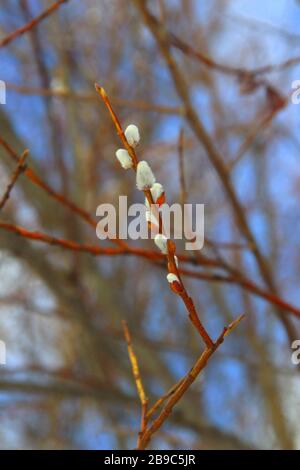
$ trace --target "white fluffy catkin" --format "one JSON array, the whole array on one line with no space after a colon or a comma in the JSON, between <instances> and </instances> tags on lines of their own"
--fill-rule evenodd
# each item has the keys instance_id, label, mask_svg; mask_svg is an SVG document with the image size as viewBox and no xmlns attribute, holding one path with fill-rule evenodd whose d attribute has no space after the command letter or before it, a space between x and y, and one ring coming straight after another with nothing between
<instances>
[{"instance_id":1,"label":"white fluffy catkin","mask_svg":"<svg viewBox=\"0 0 300 470\"><path fill-rule=\"evenodd\" d=\"M167 279L170 284L171 284L176 281L176 282L180 283L179 278L177 277L178 276L172 273L170 273L167 275Z\"/></svg>"},{"instance_id":2,"label":"white fluffy catkin","mask_svg":"<svg viewBox=\"0 0 300 470\"><path fill-rule=\"evenodd\" d=\"M129 145L132 147L136 147L138 144L140 140L139 130L137 126L133 124L131 124L126 128L125 132L125 136Z\"/></svg>"},{"instance_id":3,"label":"white fluffy catkin","mask_svg":"<svg viewBox=\"0 0 300 470\"><path fill-rule=\"evenodd\" d=\"M157 234L154 239L154 241L156 245L160 250L162 253L167 254L168 251L167 246L167 238L162 234Z\"/></svg>"},{"instance_id":4,"label":"white fluffy catkin","mask_svg":"<svg viewBox=\"0 0 300 470\"><path fill-rule=\"evenodd\" d=\"M116 152L116 156L121 165L124 169L128 169L132 167L133 165L132 159L131 158L127 150L125 149L118 149Z\"/></svg>"},{"instance_id":5,"label":"white fluffy catkin","mask_svg":"<svg viewBox=\"0 0 300 470\"><path fill-rule=\"evenodd\" d=\"M138 189L141 190L145 190L149 189L153 186L155 182L155 178L152 171L150 167L146 161L140 161L137 166L136 179L136 184Z\"/></svg>"}]
</instances>

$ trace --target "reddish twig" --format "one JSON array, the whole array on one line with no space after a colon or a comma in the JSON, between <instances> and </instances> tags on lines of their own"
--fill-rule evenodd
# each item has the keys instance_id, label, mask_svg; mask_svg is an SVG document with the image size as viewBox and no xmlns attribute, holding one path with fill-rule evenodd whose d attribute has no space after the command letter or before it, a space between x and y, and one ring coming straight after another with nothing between
<instances>
[{"instance_id":1,"label":"reddish twig","mask_svg":"<svg viewBox=\"0 0 300 470\"><path fill-rule=\"evenodd\" d=\"M68 240L51 236L42 232L36 231L31 231L23 227L0 220L0 228L7 231L31 240L61 247L73 251L89 253L96 256L105 255L133 255L155 261L162 261L165 257L162 253L152 250L146 250L139 248L133 248L126 245L125 247L113 248L110 247L102 248L96 245L78 243L72 240ZM178 258L183 261L188 260L188 258L183 255L179 255Z\"/></svg>"},{"instance_id":2,"label":"reddish twig","mask_svg":"<svg viewBox=\"0 0 300 470\"><path fill-rule=\"evenodd\" d=\"M76 242L72 240L67 240L62 238L58 238L38 231L30 231L20 226L5 222L0 219L0 228L5 230L16 234L25 238L33 240L52 245L56 245L72 251L84 252L89 253L95 255L115 255L119 254L123 252L123 248L113 248L109 247L105 248L101 248L97 246L86 244L81 244Z\"/></svg>"},{"instance_id":3,"label":"reddish twig","mask_svg":"<svg viewBox=\"0 0 300 470\"><path fill-rule=\"evenodd\" d=\"M34 18L26 24L9 34L3 39L0 42L0 48L4 47L10 43L18 37L29 31L37 25L55 11L61 6L61 4L65 3L69 0L59 0L53 4L43 12L39 15Z\"/></svg>"},{"instance_id":4,"label":"reddish twig","mask_svg":"<svg viewBox=\"0 0 300 470\"><path fill-rule=\"evenodd\" d=\"M25 150L21 156L19 160L16 168L12 175L11 179L0 201L0 210L3 208L10 196L10 194L15 184L21 173L25 171L26 170L25 161L29 153L29 150Z\"/></svg>"},{"instance_id":5,"label":"reddish twig","mask_svg":"<svg viewBox=\"0 0 300 470\"><path fill-rule=\"evenodd\" d=\"M296 317L300 318L300 310L296 307L279 297L272 293L260 287L249 279L240 273L236 275L225 276L220 274L204 272L197 272L182 268L181 267L180 272L189 277L197 279L211 282L215 282L230 283L240 285L244 289L264 299L270 303L291 313Z\"/></svg>"},{"instance_id":6,"label":"reddish twig","mask_svg":"<svg viewBox=\"0 0 300 470\"><path fill-rule=\"evenodd\" d=\"M43 181L31 167L27 166L23 174L35 185L39 187L47 193L48 195L61 204L66 207L86 222L93 228L96 229L97 223L88 212L71 201L67 197L51 188L45 181ZM5 149L9 155L14 161L18 162L18 155L10 145L0 136L0 143ZM120 246L126 246L125 242L117 238L115 239L110 240Z\"/></svg>"},{"instance_id":7,"label":"reddish twig","mask_svg":"<svg viewBox=\"0 0 300 470\"><path fill-rule=\"evenodd\" d=\"M90 225L95 228L97 224L95 220L91 217L89 213L72 202L70 201L64 196L53 189L44 181L43 181L31 167L27 166L23 174L35 185L39 187L45 191L49 195L54 199L63 205L67 207L86 221ZM0 143L4 148L8 154L14 161L18 162L18 155L16 151L12 147L9 143L0 136Z\"/></svg>"}]
</instances>

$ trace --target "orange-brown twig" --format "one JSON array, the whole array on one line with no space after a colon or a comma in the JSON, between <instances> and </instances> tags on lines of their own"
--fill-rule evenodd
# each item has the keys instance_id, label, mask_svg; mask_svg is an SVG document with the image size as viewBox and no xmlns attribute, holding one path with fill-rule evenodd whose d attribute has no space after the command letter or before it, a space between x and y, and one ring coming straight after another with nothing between
<instances>
[{"instance_id":1,"label":"orange-brown twig","mask_svg":"<svg viewBox=\"0 0 300 470\"><path fill-rule=\"evenodd\" d=\"M50 187L46 182L42 180L32 168L27 165L24 174L33 184L39 187L45 191L49 195L54 199L63 205L67 207L86 221L90 225L95 228L97 224L96 222L87 211L86 211L67 199L67 198ZM9 155L14 161L18 162L18 154L7 141L0 136L0 143Z\"/></svg>"},{"instance_id":2,"label":"orange-brown twig","mask_svg":"<svg viewBox=\"0 0 300 470\"><path fill-rule=\"evenodd\" d=\"M218 273L201 272L197 272L182 268L179 270L186 276L201 280L216 282L232 283L240 286L244 289L264 299L272 304L285 310L300 318L300 311L298 308L286 301L272 293L260 287L241 273L232 275L225 276Z\"/></svg>"},{"instance_id":3,"label":"orange-brown twig","mask_svg":"<svg viewBox=\"0 0 300 470\"><path fill-rule=\"evenodd\" d=\"M138 448L140 445L140 441L146 429L147 423L147 414L148 400L145 393L142 381L139 370L138 361L135 353L132 346L132 342L131 337L127 323L123 320L123 326L124 334L127 345L128 353L137 390L138 394L141 404L142 409L141 420L141 427L139 435L138 444L137 442Z\"/></svg>"},{"instance_id":4,"label":"orange-brown twig","mask_svg":"<svg viewBox=\"0 0 300 470\"><path fill-rule=\"evenodd\" d=\"M93 218L88 212L71 201L67 197L51 188L45 181L43 181L31 167L27 166L24 172L25 176L35 185L39 187L47 193L48 195L61 204L66 207L90 225L91 227L96 228L97 222ZM9 155L14 161L18 162L18 155L12 147L0 135L0 143L5 149ZM124 241L117 238L115 239L111 239L111 241L121 246L125 247L126 245Z\"/></svg>"},{"instance_id":5,"label":"orange-brown twig","mask_svg":"<svg viewBox=\"0 0 300 470\"><path fill-rule=\"evenodd\" d=\"M72 240L68 240L61 238L57 238L53 236L48 235L38 231L30 231L20 226L5 222L0 219L0 228L5 230L16 234L25 238L33 240L52 245L56 245L72 251L76 251L89 253L95 255L114 255L122 253L122 248L113 248L109 247L105 248L101 248L97 246L86 244L81 244L76 242Z\"/></svg>"},{"instance_id":6,"label":"orange-brown twig","mask_svg":"<svg viewBox=\"0 0 300 470\"><path fill-rule=\"evenodd\" d=\"M21 173L25 171L26 167L25 165L25 161L29 153L29 150L25 150L22 154L19 160L16 168L12 175L11 179L0 201L0 210L3 208L10 196L10 194L17 180Z\"/></svg>"},{"instance_id":7,"label":"orange-brown twig","mask_svg":"<svg viewBox=\"0 0 300 470\"><path fill-rule=\"evenodd\" d=\"M61 6L61 4L65 3L69 0L59 0L53 4L39 15L34 18L26 24L9 34L0 41L0 48L4 47L10 43L18 37L29 31L33 28L39 23L46 18L55 11Z\"/></svg>"},{"instance_id":8,"label":"orange-brown twig","mask_svg":"<svg viewBox=\"0 0 300 470\"><path fill-rule=\"evenodd\" d=\"M109 111L111 117L117 130L119 136L123 144L131 157L133 164L135 170L138 162L135 150L131 147L128 143L121 125L117 116L113 109L109 99L103 87L101 87L97 84L95 84L95 88L98 94L100 95Z\"/></svg>"},{"instance_id":9,"label":"orange-brown twig","mask_svg":"<svg viewBox=\"0 0 300 470\"><path fill-rule=\"evenodd\" d=\"M165 256L163 254L153 250L144 250L140 248L132 248L128 246L116 248L107 247L105 248L98 247L100 246L83 243L78 243L72 240L68 240L51 236L42 232L36 231L31 231L20 226L0 220L0 229L2 229L28 239L47 244L59 246L60 247L71 251L84 252L96 256L107 255L111 256L116 255L133 255L155 261L163 260ZM184 260L189 258L179 255L179 259Z\"/></svg>"},{"instance_id":10,"label":"orange-brown twig","mask_svg":"<svg viewBox=\"0 0 300 470\"><path fill-rule=\"evenodd\" d=\"M165 401L173 395L183 382L184 378L182 378L174 385L170 388L168 392L161 396L155 403L148 412L147 415L148 422L149 420Z\"/></svg>"}]
</instances>

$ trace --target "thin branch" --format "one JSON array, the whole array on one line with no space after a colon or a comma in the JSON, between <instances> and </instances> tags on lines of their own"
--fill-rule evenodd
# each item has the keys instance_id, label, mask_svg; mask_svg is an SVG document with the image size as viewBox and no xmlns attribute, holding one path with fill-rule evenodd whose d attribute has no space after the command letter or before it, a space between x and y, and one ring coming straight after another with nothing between
<instances>
[{"instance_id":1,"label":"thin branch","mask_svg":"<svg viewBox=\"0 0 300 470\"><path fill-rule=\"evenodd\" d=\"M168 392L160 397L151 408L148 412L147 415L147 419L149 420L165 401L173 395L180 386L184 380L184 378L181 378L176 384L172 386Z\"/></svg>"},{"instance_id":2,"label":"thin branch","mask_svg":"<svg viewBox=\"0 0 300 470\"><path fill-rule=\"evenodd\" d=\"M45 181L43 181L31 167L27 166L23 174L35 185L39 187L47 193L48 195L61 204L66 207L86 222L93 228L96 229L97 223L88 212L71 201L67 197L51 188ZM14 161L18 162L18 155L12 147L0 136L0 144L4 147L8 154ZM117 238L115 239L111 239L112 242L124 247L126 245L124 241Z\"/></svg>"},{"instance_id":3,"label":"thin branch","mask_svg":"<svg viewBox=\"0 0 300 470\"><path fill-rule=\"evenodd\" d=\"M215 282L230 283L240 285L244 289L264 299L270 303L282 309L283 309L297 317L300 318L300 310L296 307L279 297L274 294L263 289L246 277L241 274L241 272L239 276L230 275L232 276L225 276L220 274L203 272L197 272L182 268L180 270L185 276L193 278L210 282Z\"/></svg>"},{"instance_id":4,"label":"thin branch","mask_svg":"<svg viewBox=\"0 0 300 470\"><path fill-rule=\"evenodd\" d=\"M111 256L116 255L132 255L155 261L161 261L165 259L165 255L159 252L152 250L145 250L141 248L135 248L127 246L116 248L106 247L108 248L101 248L96 245L78 243L72 240L68 240L51 236L42 232L36 231L31 231L23 227L0 220L0 229L2 229L25 238L51 245L55 245L68 250L78 252L84 252L96 256L107 255ZM184 262L190 259L184 255L179 254L178 259Z\"/></svg>"},{"instance_id":5,"label":"thin branch","mask_svg":"<svg viewBox=\"0 0 300 470\"><path fill-rule=\"evenodd\" d=\"M39 15L34 18L23 26L14 31L6 36L5 38L0 41L0 48L1 48L7 45L20 36L29 31L36 26L43 20L46 18L59 8L62 4L67 2L69 0L59 0L53 4L43 12Z\"/></svg>"},{"instance_id":6,"label":"thin branch","mask_svg":"<svg viewBox=\"0 0 300 470\"><path fill-rule=\"evenodd\" d=\"M14 186L22 172L26 171L25 161L30 151L26 149L22 154L20 158L16 168L12 175L11 179L0 201L0 210L3 208L10 196L10 194Z\"/></svg>"},{"instance_id":7,"label":"thin branch","mask_svg":"<svg viewBox=\"0 0 300 470\"><path fill-rule=\"evenodd\" d=\"M89 213L72 202L70 201L64 196L53 189L44 181L43 181L31 167L27 166L25 170L24 175L35 185L39 187L45 191L49 195L54 199L63 205L67 207L86 221L90 225L94 228L97 226L96 221L92 219ZM7 141L0 136L0 143L6 151L11 158L16 162L18 162L18 154Z\"/></svg>"},{"instance_id":8,"label":"thin branch","mask_svg":"<svg viewBox=\"0 0 300 470\"><path fill-rule=\"evenodd\" d=\"M131 337L129 329L127 323L123 320L122 325L123 323L123 327L124 335L127 345L128 353L132 368L133 376L135 381L138 394L139 397L142 405L145 405L147 402L147 400L143 385L140 374L139 369L137 358L135 353L133 349Z\"/></svg>"},{"instance_id":9,"label":"thin branch","mask_svg":"<svg viewBox=\"0 0 300 470\"><path fill-rule=\"evenodd\" d=\"M31 240L37 241L48 244L53 245L59 246L68 250L89 253L97 256L100 255L117 255L123 252L123 248L113 248L109 247L105 248L101 248L97 246L86 244L81 244L76 242L72 240L67 240L62 238L58 238L38 231L30 231L20 226L16 225L0 220L0 229L3 229L7 231Z\"/></svg>"},{"instance_id":10,"label":"thin branch","mask_svg":"<svg viewBox=\"0 0 300 470\"><path fill-rule=\"evenodd\" d=\"M186 202L187 193L185 180L184 165L184 131L183 127L180 131L178 139L178 158L179 168L180 190L180 196L182 207Z\"/></svg>"},{"instance_id":11,"label":"thin branch","mask_svg":"<svg viewBox=\"0 0 300 470\"><path fill-rule=\"evenodd\" d=\"M94 93L81 91L75 91L68 89L56 89L27 86L14 84L15 83L6 82L6 88L20 94L47 97L55 97L63 99L69 99L87 101L97 103L97 98ZM174 106L168 106L161 104L152 103L136 99L132 99L132 100L115 97L111 102L116 106L128 108L145 111L155 112L163 114L176 115L184 114L182 108Z\"/></svg>"},{"instance_id":12,"label":"thin branch","mask_svg":"<svg viewBox=\"0 0 300 470\"><path fill-rule=\"evenodd\" d=\"M279 105L272 107L263 113L262 117L257 117L253 125L249 130L244 140L241 144L236 154L236 155L228 165L228 170L230 173L233 169L239 162L255 141L257 137L262 131L266 129L276 115L285 105L286 101L282 97L281 105Z\"/></svg>"},{"instance_id":13,"label":"thin branch","mask_svg":"<svg viewBox=\"0 0 300 470\"><path fill-rule=\"evenodd\" d=\"M140 374L139 370L138 361L135 353L133 349L131 337L129 329L127 323L123 320L123 326L124 334L127 345L128 353L132 369L132 371L136 386L142 409L141 418L141 427L138 440L137 446L139 447L141 438L145 431L147 424L147 414L148 400L145 393L144 388Z\"/></svg>"},{"instance_id":14,"label":"thin branch","mask_svg":"<svg viewBox=\"0 0 300 470\"><path fill-rule=\"evenodd\" d=\"M292 66L297 65L298 65L300 61L300 57L299 55L290 58L280 63L274 64L268 64L264 66L262 66L252 70L251 73L256 75L260 75L275 72L281 71Z\"/></svg>"},{"instance_id":15,"label":"thin branch","mask_svg":"<svg viewBox=\"0 0 300 470\"><path fill-rule=\"evenodd\" d=\"M208 246L219 249L226 250L251 250L252 248L249 244L245 243L233 242L226 242L216 241L206 237L205 241Z\"/></svg>"}]
</instances>

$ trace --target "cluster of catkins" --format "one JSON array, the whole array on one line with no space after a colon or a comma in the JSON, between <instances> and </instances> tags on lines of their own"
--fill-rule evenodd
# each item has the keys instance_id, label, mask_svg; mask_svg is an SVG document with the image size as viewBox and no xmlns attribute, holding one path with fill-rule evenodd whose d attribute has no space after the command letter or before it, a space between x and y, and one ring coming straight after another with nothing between
<instances>
[{"instance_id":1,"label":"cluster of catkins","mask_svg":"<svg viewBox=\"0 0 300 470\"><path fill-rule=\"evenodd\" d=\"M164 187L159 183L157 183L154 175L149 164L145 161L141 161L137 164L136 173L136 184L138 189L142 191L150 190L154 203L160 205L164 200ZM125 136L128 143L134 149L138 144L140 140L139 128L135 124L130 124L125 131ZM118 149L116 152L116 156L122 167L126 170L133 167L133 162L129 152L125 149ZM153 240L163 254L168 254L167 238L165 235L158 233ZM146 216L147 222L153 223L155 225L159 225L151 210L147 197L145 200L146 210ZM177 275L173 273L168 273L167 279L170 284L174 282L180 283ZM177 268L178 266L178 260L176 256L174 257Z\"/></svg>"}]
</instances>

